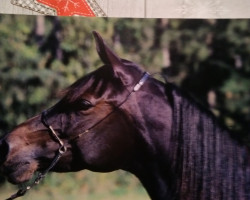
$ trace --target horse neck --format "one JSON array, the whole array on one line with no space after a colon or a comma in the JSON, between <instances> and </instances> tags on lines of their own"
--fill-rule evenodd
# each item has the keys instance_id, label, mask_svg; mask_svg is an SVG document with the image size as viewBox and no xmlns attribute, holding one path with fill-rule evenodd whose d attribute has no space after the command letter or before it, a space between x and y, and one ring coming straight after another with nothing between
<instances>
[{"instance_id":1,"label":"horse neck","mask_svg":"<svg viewBox=\"0 0 250 200\"><path fill-rule=\"evenodd\" d=\"M170 156L172 173L174 174L172 178L174 178L175 191L178 195L177 199L224 199L222 200L236 199L245 200L250 199L250 172L249 159L247 149L239 145L236 141L232 140L228 132L220 126L218 124L212 115L198 106L198 105L182 95L175 89L172 90L173 122L171 137L171 142L169 150L171 150Z\"/></svg>"}]
</instances>

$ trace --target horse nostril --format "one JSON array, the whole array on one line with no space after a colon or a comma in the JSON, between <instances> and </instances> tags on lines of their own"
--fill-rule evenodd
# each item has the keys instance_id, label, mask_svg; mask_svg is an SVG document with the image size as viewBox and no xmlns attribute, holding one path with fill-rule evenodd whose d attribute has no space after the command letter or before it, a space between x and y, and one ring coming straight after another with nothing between
<instances>
[{"instance_id":1,"label":"horse nostril","mask_svg":"<svg viewBox=\"0 0 250 200\"><path fill-rule=\"evenodd\" d=\"M4 163L7 157L9 151L9 147L8 143L4 140L3 140L1 141L0 142L0 166Z\"/></svg>"}]
</instances>

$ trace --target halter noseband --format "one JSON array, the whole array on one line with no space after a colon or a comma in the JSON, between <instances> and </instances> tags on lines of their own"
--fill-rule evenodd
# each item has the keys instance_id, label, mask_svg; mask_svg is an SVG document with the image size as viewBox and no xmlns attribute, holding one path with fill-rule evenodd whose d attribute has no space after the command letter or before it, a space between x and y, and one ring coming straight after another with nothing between
<instances>
[{"instance_id":1,"label":"halter noseband","mask_svg":"<svg viewBox=\"0 0 250 200\"><path fill-rule=\"evenodd\" d=\"M48 129L51 136L59 145L59 147L56 155L47 169L42 172L40 172L32 184L29 185L24 188L20 189L14 194L9 198L5 200L12 200L25 195L27 191L31 189L34 186L39 184L41 180L45 178L46 174L53 168L62 156L67 151L67 147L64 144L64 143L53 128L47 121L46 114L47 116L48 111L46 110L42 112L41 117L41 121L46 128ZM144 72L143 76L142 77L136 85L135 85L133 89L121 103L112 111L106 115L106 116L89 128L85 130L81 133L71 139L72 140L78 139L79 138L83 135L87 133L92 129L103 121L113 113L121 106L126 102L132 93L137 92L146 81L150 75L148 72Z\"/></svg>"}]
</instances>

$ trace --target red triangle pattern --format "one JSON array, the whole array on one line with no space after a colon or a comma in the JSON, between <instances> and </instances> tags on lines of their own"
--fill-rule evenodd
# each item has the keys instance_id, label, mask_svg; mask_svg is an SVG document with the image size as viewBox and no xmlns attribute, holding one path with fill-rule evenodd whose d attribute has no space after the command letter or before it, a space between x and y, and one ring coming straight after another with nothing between
<instances>
[{"instance_id":1,"label":"red triangle pattern","mask_svg":"<svg viewBox=\"0 0 250 200\"><path fill-rule=\"evenodd\" d=\"M43 4L53 8L57 11L57 15L60 16L66 16L79 15L89 17L95 17L95 14L87 3L86 0L36 0L39 2Z\"/></svg>"}]
</instances>

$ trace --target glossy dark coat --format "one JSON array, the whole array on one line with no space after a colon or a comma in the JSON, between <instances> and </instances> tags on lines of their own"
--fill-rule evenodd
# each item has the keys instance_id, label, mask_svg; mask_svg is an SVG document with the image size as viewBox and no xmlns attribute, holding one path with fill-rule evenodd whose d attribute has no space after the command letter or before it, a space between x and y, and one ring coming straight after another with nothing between
<instances>
[{"instance_id":1,"label":"glossy dark coat","mask_svg":"<svg viewBox=\"0 0 250 200\"><path fill-rule=\"evenodd\" d=\"M131 172L139 178L153 200L198 200L202 199L211 200L250 200L250 167L249 150L232 139L228 131L219 125L213 115L175 87L169 83L165 84L150 77L138 92L132 93L128 99L119 107L142 76L143 71L132 62L121 59L107 47L99 35L94 33L97 45L97 51L104 65L95 71L79 80L64 91L64 97L54 106L48 110L47 119L63 140L68 148L67 152L52 170L56 172L66 172L87 169L98 172L108 172L121 169ZM47 128L41 123L41 114L18 126L1 140L0 151L1 171L7 176L9 181L15 184L21 183L30 179L35 171L43 170L48 166L58 150L59 146L51 137ZM96 126L78 139L72 139L93 125Z\"/></svg>"}]
</instances>

